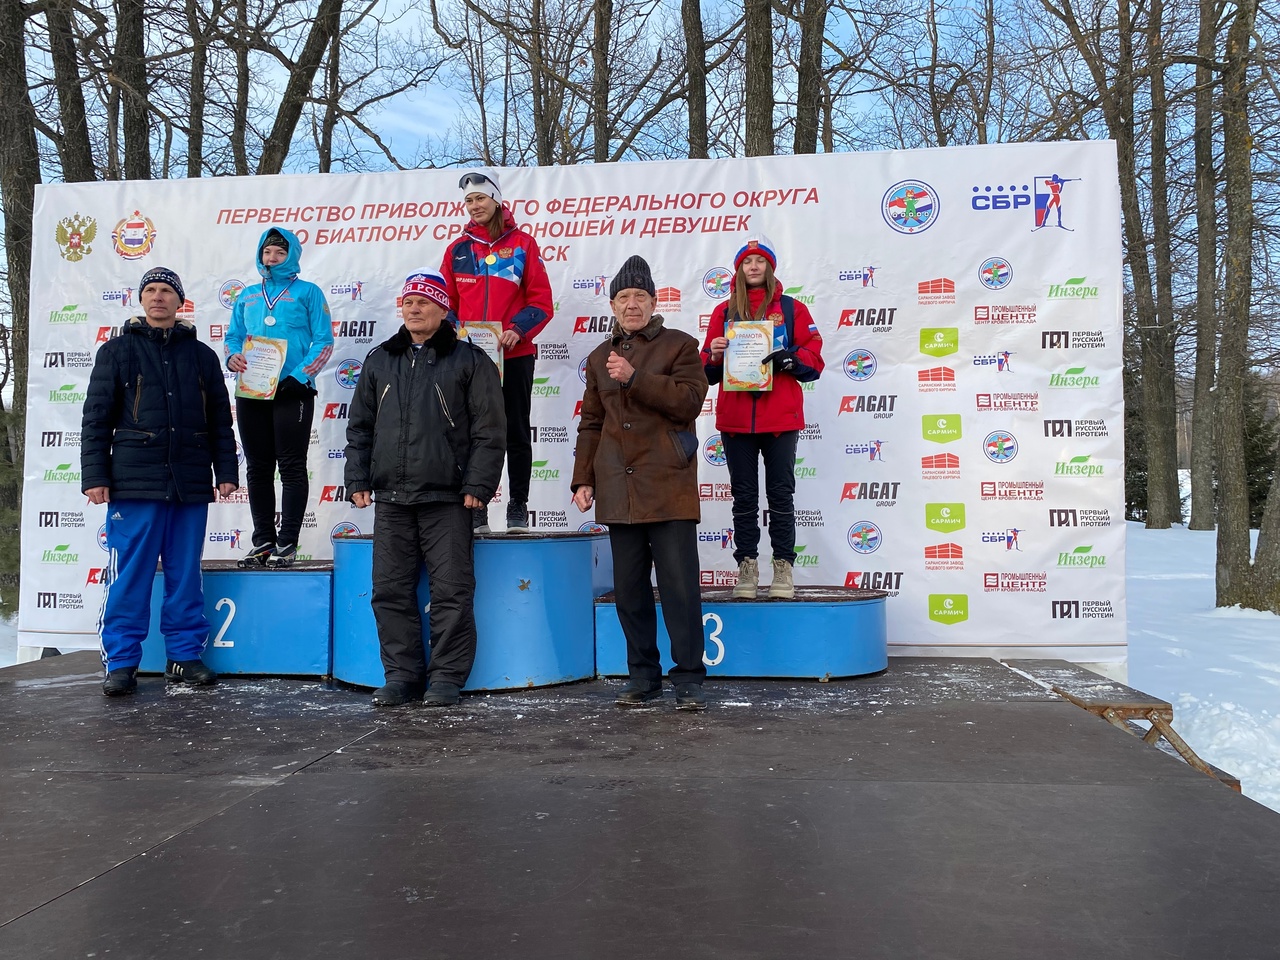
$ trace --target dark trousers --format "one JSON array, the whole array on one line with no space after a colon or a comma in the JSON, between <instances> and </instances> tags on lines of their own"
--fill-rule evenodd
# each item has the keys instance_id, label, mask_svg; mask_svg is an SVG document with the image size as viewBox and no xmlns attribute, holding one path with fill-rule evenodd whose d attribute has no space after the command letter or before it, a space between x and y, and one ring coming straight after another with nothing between
<instances>
[{"instance_id":1,"label":"dark trousers","mask_svg":"<svg viewBox=\"0 0 1280 960\"><path fill-rule=\"evenodd\" d=\"M656 569L657 585L674 661L670 674L671 683L693 682L702 683L706 676L696 528L696 521L682 520L642 524L609 524L609 533L613 560L616 609L627 644L629 674L634 681L651 686L661 685L662 670L657 641L656 607L649 572Z\"/></svg>"},{"instance_id":2,"label":"dark trousers","mask_svg":"<svg viewBox=\"0 0 1280 960\"><path fill-rule=\"evenodd\" d=\"M794 516L795 464L798 430L778 434L760 433L722 433L721 437L726 456L733 500L732 512L734 521L735 561L758 557L760 536L758 471L760 457L764 460L766 498L769 512L769 535L773 558L795 563L795 520Z\"/></svg>"},{"instance_id":3,"label":"dark trousers","mask_svg":"<svg viewBox=\"0 0 1280 960\"><path fill-rule=\"evenodd\" d=\"M253 526L252 545L297 544L308 496L307 457L314 411L314 395L308 387L286 377L272 400L237 398L237 422L246 465L246 484ZM282 490L278 536L276 529L275 473L278 465Z\"/></svg>"},{"instance_id":4,"label":"dark trousers","mask_svg":"<svg viewBox=\"0 0 1280 960\"><path fill-rule=\"evenodd\" d=\"M473 539L470 512L460 503L431 503L405 506L384 501L377 503L374 532L371 606L375 617L386 680L421 684L438 680L464 686L475 660L477 638L474 611ZM422 637L422 622L417 590L421 564L426 563L430 589L429 625L431 650L428 665Z\"/></svg>"},{"instance_id":5,"label":"dark trousers","mask_svg":"<svg viewBox=\"0 0 1280 960\"><path fill-rule=\"evenodd\" d=\"M535 357L531 355L504 359L503 382L504 405L507 423L507 452L508 502L528 503L532 462L531 423L531 399L534 375Z\"/></svg>"}]
</instances>

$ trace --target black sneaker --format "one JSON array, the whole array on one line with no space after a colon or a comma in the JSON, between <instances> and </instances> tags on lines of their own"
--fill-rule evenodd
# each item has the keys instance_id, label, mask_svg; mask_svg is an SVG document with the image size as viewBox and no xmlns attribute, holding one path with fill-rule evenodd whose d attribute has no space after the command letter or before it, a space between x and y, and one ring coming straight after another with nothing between
<instances>
[{"instance_id":1,"label":"black sneaker","mask_svg":"<svg viewBox=\"0 0 1280 960\"><path fill-rule=\"evenodd\" d=\"M615 696L615 705L629 707L642 706L662 698L663 692L660 682L657 686L650 686L632 680Z\"/></svg>"},{"instance_id":2,"label":"black sneaker","mask_svg":"<svg viewBox=\"0 0 1280 960\"><path fill-rule=\"evenodd\" d=\"M473 534L487 534L491 533L491 529L488 524L488 505L478 508L474 508L472 512L472 526Z\"/></svg>"},{"instance_id":3,"label":"black sneaker","mask_svg":"<svg viewBox=\"0 0 1280 960\"><path fill-rule=\"evenodd\" d=\"M676 684L676 710L697 711L706 710L707 700L702 684L693 682Z\"/></svg>"},{"instance_id":4,"label":"black sneaker","mask_svg":"<svg viewBox=\"0 0 1280 960\"><path fill-rule=\"evenodd\" d=\"M200 660L196 659L187 661L178 661L168 660L166 665L165 678L169 683L180 683L195 686L206 686L216 684L217 680L217 674Z\"/></svg>"},{"instance_id":5,"label":"black sneaker","mask_svg":"<svg viewBox=\"0 0 1280 960\"><path fill-rule=\"evenodd\" d=\"M292 566L295 562L297 549L296 544L276 545L265 563L269 569L284 569Z\"/></svg>"},{"instance_id":6,"label":"black sneaker","mask_svg":"<svg viewBox=\"0 0 1280 960\"><path fill-rule=\"evenodd\" d=\"M404 681L389 681L384 686L377 689L372 696L372 701L375 706L383 706L390 707L399 706L419 700L423 692L423 684Z\"/></svg>"},{"instance_id":7,"label":"black sneaker","mask_svg":"<svg viewBox=\"0 0 1280 960\"><path fill-rule=\"evenodd\" d=\"M460 685L444 681L432 681L422 700L425 707L444 707L456 705L460 702Z\"/></svg>"},{"instance_id":8,"label":"black sneaker","mask_svg":"<svg viewBox=\"0 0 1280 960\"><path fill-rule=\"evenodd\" d=\"M124 667L110 671L104 678L102 690L104 696L112 697L128 695L136 692L137 686L136 676L137 668L131 667Z\"/></svg>"},{"instance_id":9,"label":"black sneaker","mask_svg":"<svg viewBox=\"0 0 1280 960\"><path fill-rule=\"evenodd\" d=\"M512 500L508 503L506 513L506 521L508 532L524 532L529 531L527 503Z\"/></svg>"},{"instance_id":10,"label":"black sneaker","mask_svg":"<svg viewBox=\"0 0 1280 960\"><path fill-rule=\"evenodd\" d=\"M266 544L260 546L256 546L236 563L240 569L249 569L265 567L270 556L275 550L275 544Z\"/></svg>"}]
</instances>

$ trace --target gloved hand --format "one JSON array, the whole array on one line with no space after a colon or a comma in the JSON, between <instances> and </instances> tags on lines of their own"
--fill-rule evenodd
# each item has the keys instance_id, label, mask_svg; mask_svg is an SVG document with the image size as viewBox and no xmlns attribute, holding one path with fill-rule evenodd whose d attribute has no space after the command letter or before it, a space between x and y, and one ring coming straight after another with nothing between
<instances>
[{"instance_id":1,"label":"gloved hand","mask_svg":"<svg viewBox=\"0 0 1280 960\"><path fill-rule=\"evenodd\" d=\"M773 362L775 372L794 373L800 365L799 361L794 353L786 350L778 350L766 356L761 363Z\"/></svg>"}]
</instances>

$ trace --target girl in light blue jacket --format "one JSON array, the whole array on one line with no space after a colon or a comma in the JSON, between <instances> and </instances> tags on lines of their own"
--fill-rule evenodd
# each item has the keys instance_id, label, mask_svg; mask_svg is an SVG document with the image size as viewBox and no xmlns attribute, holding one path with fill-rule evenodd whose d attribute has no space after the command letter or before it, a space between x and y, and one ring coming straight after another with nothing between
<instances>
[{"instance_id":1,"label":"girl in light blue jacket","mask_svg":"<svg viewBox=\"0 0 1280 960\"><path fill-rule=\"evenodd\" d=\"M316 391L315 378L332 355L333 335L329 308L321 288L298 277L302 244L291 230L272 226L263 233L258 243L256 265L262 282L244 288L236 298L225 343L227 369L240 374L248 367L243 348L247 337L281 340L288 346L276 391L264 399L237 397L237 422L246 465L246 483L254 528L251 552L239 562L241 566L287 567L293 563L308 495L307 460ZM280 524L277 532L274 474L278 468L282 486Z\"/></svg>"}]
</instances>

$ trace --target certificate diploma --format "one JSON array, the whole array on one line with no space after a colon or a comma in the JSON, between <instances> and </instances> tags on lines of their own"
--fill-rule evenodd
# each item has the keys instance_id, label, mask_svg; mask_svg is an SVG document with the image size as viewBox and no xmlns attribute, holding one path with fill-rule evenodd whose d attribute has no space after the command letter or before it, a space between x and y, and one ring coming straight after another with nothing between
<instances>
[{"instance_id":1,"label":"certificate diploma","mask_svg":"<svg viewBox=\"0 0 1280 960\"><path fill-rule=\"evenodd\" d=\"M272 399L277 389L287 354L288 344L286 340L248 335L241 350L248 366L238 375L235 396L256 399Z\"/></svg>"},{"instance_id":2,"label":"certificate diploma","mask_svg":"<svg viewBox=\"0 0 1280 960\"><path fill-rule=\"evenodd\" d=\"M774 349L774 334L773 325L769 320L749 321L740 320L731 323L726 333L728 344L724 358L722 389L728 391L771 391L773 375L772 364L761 363Z\"/></svg>"},{"instance_id":3,"label":"certificate diploma","mask_svg":"<svg viewBox=\"0 0 1280 960\"><path fill-rule=\"evenodd\" d=\"M500 374L500 379L503 372L503 350L499 339L502 332L502 323L494 321L471 321L460 324L458 332L461 338L466 339L484 351L497 366Z\"/></svg>"}]
</instances>

